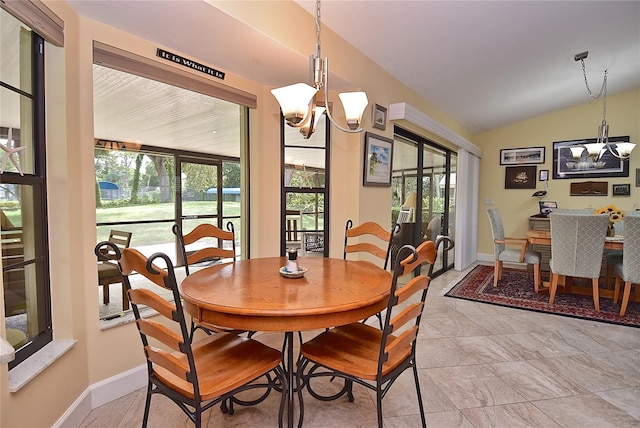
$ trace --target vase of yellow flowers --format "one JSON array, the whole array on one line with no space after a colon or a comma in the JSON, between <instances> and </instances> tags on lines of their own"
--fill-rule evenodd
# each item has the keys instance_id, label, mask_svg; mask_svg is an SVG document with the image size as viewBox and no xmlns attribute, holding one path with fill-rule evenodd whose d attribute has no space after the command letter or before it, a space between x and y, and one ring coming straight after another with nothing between
<instances>
[{"instance_id":1,"label":"vase of yellow flowers","mask_svg":"<svg viewBox=\"0 0 640 428\"><path fill-rule=\"evenodd\" d=\"M624 211L621 210L614 205L609 205L598 209L594 211L594 214L609 214L609 224L607 232L607 236L611 237L615 236L615 229L614 224L624 219Z\"/></svg>"}]
</instances>

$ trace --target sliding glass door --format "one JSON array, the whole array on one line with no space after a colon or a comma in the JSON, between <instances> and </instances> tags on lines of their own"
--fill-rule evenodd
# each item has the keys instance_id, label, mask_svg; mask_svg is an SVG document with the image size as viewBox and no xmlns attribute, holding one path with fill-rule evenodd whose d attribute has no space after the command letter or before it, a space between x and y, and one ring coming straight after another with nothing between
<instances>
[{"instance_id":1,"label":"sliding glass door","mask_svg":"<svg viewBox=\"0 0 640 428\"><path fill-rule=\"evenodd\" d=\"M400 210L410 211L407 223L401 224L402 242L416 245L425 240L437 241L439 237L446 235L455 240L455 182L457 158L456 153L408 131L395 127L392 186L393 190L392 207L392 217L395 223ZM453 252L440 252L434 270L434 276L453 267Z\"/></svg>"}]
</instances>

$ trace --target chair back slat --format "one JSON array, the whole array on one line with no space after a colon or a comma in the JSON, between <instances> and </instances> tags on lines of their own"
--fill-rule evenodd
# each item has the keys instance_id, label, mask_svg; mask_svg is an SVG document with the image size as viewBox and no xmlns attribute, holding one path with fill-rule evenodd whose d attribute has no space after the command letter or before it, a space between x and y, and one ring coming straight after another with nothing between
<instances>
[{"instance_id":1,"label":"chair back slat","mask_svg":"<svg viewBox=\"0 0 640 428\"><path fill-rule=\"evenodd\" d=\"M399 262L403 269L401 274L399 275L404 276L412 272L423 264L430 264L434 266L437 255L435 243L431 241L425 241L419 246L420 250L417 253L417 258L414 259L412 255L410 255Z\"/></svg>"},{"instance_id":2,"label":"chair back slat","mask_svg":"<svg viewBox=\"0 0 640 428\"><path fill-rule=\"evenodd\" d=\"M410 321L415 319L422 311L424 303L418 302L404 308L399 314L394 316L390 321L391 332L395 332L399 331L399 329Z\"/></svg>"},{"instance_id":3,"label":"chair back slat","mask_svg":"<svg viewBox=\"0 0 640 428\"><path fill-rule=\"evenodd\" d=\"M181 335L175 332L164 325L154 321L145 319L139 319L137 322L139 328L142 333L159 341L173 350L176 351L182 352L181 347L184 343Z\"/></svg>"},{"instance_id":4,"label":"chair back slat","mask_svg":"<svg viewBox=\"0 0 640 428\"><path fill-rule=\"evenodd\" d=\"M150 362L163 368L179 378L188 381L189 375L191 373L189 365L186 359L181 359L177 358L172 354L164 350L150 346L146 346L145 351L147 358Z\"/></svg>"},{"instance_id":5,"label":"chair back slat","mask_svg":"<svg viewBox=\"0 0 640 428\"><path fill-rule=\"evenodd\" d=\"M192 244L201 239L208 238L216 238L224 240L234 240L234 233L230 231L226 231L221 229L214 225L209 223L201 223L195 227L192 231L184 235L184 241L185 245Z\"/></svg>"},{"instance_id":6,"label":"chair back slat","mask_svg":"<svg viewBox=\"0 0 640 428\"><path fill-rule=\"evenodd\" d=\"M108 240L118 246L120 250L122 250L129 247L131 240L132 232L121 231L119 230L111 230Z\"/></svg>"},{"instance_id":7,"label":"chair back slat","mask_svg":"<svg viewBox=\"0 0 640 428\"><path fill-rule=\"evenodd\" d=\"M172 230L178 239L182 261L185 263L185 274L190 275L190 265L206 261L229 258L235 260L236 254L234 226L232 222L228 222L226 226L228 230L224 230L210 223L202 223L197 225L193 230L184 235L178 224L173 225Z\"/></svg>"},{"instance_id":8,"label":"chair back slat","mask_svg":"<svg viewBox=\"0 0 640 428\"><path fill-rule=\"evenodd\" d=\"M387 241L389 238L389 231L384 229L378 224L374 222L366 222L358 226L346 230L346 237L355 237L366 234L375 236L383 241Z\"/></svg>"},{"instance_id":9,"label":"chair back slat","mask_svg":"<svg viewBox=\"0 0 640 428\"><path fill-rule=\"evenodd\" d=\"M371 254L383 260L386 256L386 250L384 250L371 243L363 242L364 243L359 243L351 245L347 245L344 250L347 254L351 253L362 252L366 252Z\"/></svg>"},{"instance_id":10,"label":"chair back slat","mask_svg":"<svg viewBox=\"0 0 640 428\"><path fill-rule=\"evenodd\" d=\"M147 306L155 310L166 318L171 319L176 309L174 305L151 291L144 289L132 289L128 291L128 295L131 302L140 305Z\"/></svg>"},{"instance_id":11,"label":"chair back slat","mask_svg":"<svg viewBox=\"0 0 640 428\"><path fill-rule=\"evenodd\" d=\"M411 354L413 345L418 333L418 326L414 326L404 331L400 334L392 341L388 343L384 350L384 357L385 361L393 361Z\"/></svg>"},{"instance_id":12,"label":"chair back slat","mask_svg":"<svg viewBox=\"0 0 640 428\"><path fill-rule=\"evenodd\" d=\"M426 289L428 286L428 277L420 276L411 280L404 286L400 289L396 291L395 295L398 300L398 304L404 303L408 299L411 297L418 291Z\"/></svg>"},{"instance_id":13,"label":"chair back slat","mask_svg":"<svg viewBox=\"0 0 640 428\"><path fill-rule=\"evenodd\" d=\"M374 222L366 222L354 227L352 220L348 220L345 229L343 258L347 260L347 254L358 253L368 253L384 261L383 268L386 269L390 253L393 231L386 230L381 226ZM352 243L356 238L359 242Z\"/></svg>"},{"instance_id":14,"label":"chair back slat","mask_svg":"<svg viewBox=\"0 0 640 428\"><path fill-rule=\"evenodd\" d=\"M187 254L187 264L192 265L202 261L216 259L222 259L229 258L233 259L235 255L234 251L226 249L214 247L206 247Z\"/></svg>"},{"instance_id":15,"label":"chair back slat","mask_svg":"<svg viewBox=\"0 0 640 428\"><path fill-rule=\"evenodd\" d=\"M136 249L132 248L128 248L122 251L122 256L119 261L120 268L123 275L129 275L136 272L142 275L157 285L166 288L165 281L167 277L167 272L154 265L155 270L159 272L159 274L153 274L147 270L147 260L145 256Z\"/></svg>"}]
</instances>

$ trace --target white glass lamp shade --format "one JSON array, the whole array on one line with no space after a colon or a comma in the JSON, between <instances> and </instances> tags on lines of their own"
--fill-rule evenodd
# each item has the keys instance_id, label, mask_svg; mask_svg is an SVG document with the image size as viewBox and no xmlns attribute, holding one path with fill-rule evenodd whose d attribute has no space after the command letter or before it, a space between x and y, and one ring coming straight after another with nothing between
<instances>
[{"instance_id":1,"label":"white glass lamp shade","mask_svg":"<svg viewBox=\"0 0 640 428\"><path fill-rule=\"evenodd\" d=\"M589 143L584 145L589 155L590 156L594 158L599 158L604 148L605 144L603 143Z\"/></svg>"},{"instance_id":2,"label":"white glass lamp shade","mask_svg":"<svg viewBox=\"0 0 640 428\"><path fill-rule=\"evenodd\" d=\"M626 157L630 156L631 152L635 148L635 144L634 143L624 142L618 142L620 143L615 143L617 152L622 157Z\"/></svg>"},{"instance_id":3,"label":"white glass lamp shade","mask_svg":"<svg viewBox=\"0 0 640 428\"><path fill-rule=\"evenodd\" d=\"M368 104L368 100L365 92L348 92L346 93L340 93L339 96L343 105L346 119L349 129L354 130L358 129L360 125L363 113Z\"/></svg>"},{"instance_id":4,"label":"white glass lamp shade","mask_svg":"<svg viewBox=\"0 0 640 428\"><path fill-rule=\"evenodd\" d=\"M571 152L574 159L580 159L584 150L584 147L582 146L572 146L574 147L570 147Z\"/></svg>"},{"instance_id":5,"label":"white glass lamp shade","mask_svg":"<svg viewBox=\"0 0 640 428\"><path fill-rule=\"evenodd\" d=\"M298 125L305 117L309 111L309 106L313 97L317 93L317 89L304 83L297 83L295 84L270 90L279 103L286 121L290 125Z\"/></svg>"}]
</instances>

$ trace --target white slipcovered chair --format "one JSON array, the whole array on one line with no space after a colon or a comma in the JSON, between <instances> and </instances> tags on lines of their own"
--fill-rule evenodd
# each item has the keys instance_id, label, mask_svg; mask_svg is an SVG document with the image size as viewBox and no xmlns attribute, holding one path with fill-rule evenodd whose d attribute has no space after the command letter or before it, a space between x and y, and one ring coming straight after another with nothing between
<instances>
[{"instance_id":1,"label":"white slipcovered chair","mask_svg":"<svg viewBox=\"0 0 640 428\"><path fill-rule=\"evenodd\" d=\"M613 269L616 278L614 292L614 304L617 304L621 283L623 280L625 284L621 306L620 316L624 316L629 302L631 287L634 283L637 288L640 283L640 212L630 212L625 217L624 245L624 249L622 253L622 262L615 265Z\"/></svg>"},{"instance_id":2,"label":"white slipcovered chair","mask_svg":"<svg viewBox=\"0 0 640 428\"><path fill-rule=\"evenodd\" d=\"M554 212L550 214L551 240L551 257L549 261L551 272L550 292L549 305L554 303L560 276L566 276L591 279L593 291L594 310L599 311L599 291L598 284L602 262L606 234L609 222L609 216L583 213L558 213Z\"/></svg>"},{"instance_id":3,"label":"white slipcovered chair","mask_svg":"<svg viewBox=\"0 0 640 428\"><path fill-rule=\"evenodd\" d=\"M490 208L487 212L490 222L492 231L494 246L494 288L502 276L503 262L524 263L533 265L534 273L534 288L537 294L540 284L540 267L541 253L528 249L528 240L525 238L514 238L506 237L502 220L498 210ZM508 249L507 246L516 246L516 249Z\"/></svg>"}]
</instances>

